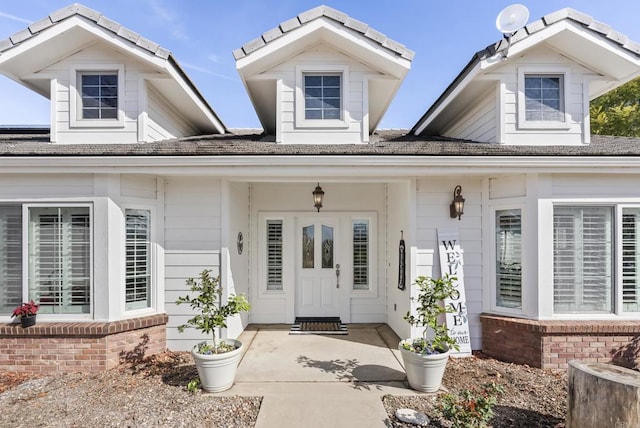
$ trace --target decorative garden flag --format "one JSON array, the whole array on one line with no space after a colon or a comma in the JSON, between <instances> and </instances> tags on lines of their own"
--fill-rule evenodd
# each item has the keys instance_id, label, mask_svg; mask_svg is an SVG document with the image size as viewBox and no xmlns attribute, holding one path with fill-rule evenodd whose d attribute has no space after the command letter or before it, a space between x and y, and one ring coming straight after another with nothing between
<instances>
[{"instance_id":1,"label":"decorative garden flag","mask_svg":"<svg viewBox=\"0 0 640 428\"><path fill-rule=\"evenodd\" d=\"M444 304L452 308L454 312L446 314L446 321L447 325L450 330L450 334L456 341L460 347L459 351L452 350L451 356L458 357L471 356L471 349L465 292L463 270L463 255L460 245L458 229L438 228L437 232L439 245L439 253L441 272L441 276L448 274L457 278L455 285L458 292L454 298L444 300Z\"/></svg>"}]
</instances>

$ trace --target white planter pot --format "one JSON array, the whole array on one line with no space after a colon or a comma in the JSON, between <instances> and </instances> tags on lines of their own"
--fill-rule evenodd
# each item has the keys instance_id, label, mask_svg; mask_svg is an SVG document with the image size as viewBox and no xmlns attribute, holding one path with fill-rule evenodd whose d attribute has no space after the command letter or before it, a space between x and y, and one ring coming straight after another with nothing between
<instances>
[{"instance_id":1,"label":"white planter pot","mask_svg":"<svg viewBox=\"0 0 640 428\"><path fill-rule=\"evenodd\" d=\"M235 350L227 353L206 355L197 353L197 349L198 345L194 346L191 352L196 365L202 389L207 392L219 392L224 391L232 387L238 365L242 355L243 344L239 341L232 339L226 339L222 342L235 346Z\"/></svg>"},{"instance_id":2,"label":"white planter pot","mask_svg":"<svg viewBox=\"0 0 640 428\"><path fill-rule=\"evenodd\" d=\"M450 350L444 353L428 355L419 354L406 350L402 346L402 342L400 342L399 347L403 360L405 369L410 386L414 389L423 392L435 392L439 390L447 363L450 355Z\"/></svg>"}]
</instances>

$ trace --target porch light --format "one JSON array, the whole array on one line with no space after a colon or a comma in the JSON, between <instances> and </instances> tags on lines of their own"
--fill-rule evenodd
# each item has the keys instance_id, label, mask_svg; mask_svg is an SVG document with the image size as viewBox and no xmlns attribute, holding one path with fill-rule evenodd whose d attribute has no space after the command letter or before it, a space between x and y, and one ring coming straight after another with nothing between
<instances>
[{"instance_id":1,"label":"porch light","mask_svg":"<svg viewBox=\"0 0 640 428\"><path fill-rule=\"evenodd\" d=\"M455 188L453 193L454 197L452 202L450 205L450 218L457 218L461 221L461 217L464 213L464 208L465 198L462 197L461 192L461 186L457 185Z\"/></svg>"},{"instance_id":2,"label":"porch light","mask_svg":"<svg viewBox=\"0 0 640 428\"><path fill-rule=\"evenodd\" d=\"M322 205L324 194L324 193L318 182L318 184L313 192L312 191L314 202L314 206L317 210L319 212L323 205Z\"/></svg>"}]
</instances>

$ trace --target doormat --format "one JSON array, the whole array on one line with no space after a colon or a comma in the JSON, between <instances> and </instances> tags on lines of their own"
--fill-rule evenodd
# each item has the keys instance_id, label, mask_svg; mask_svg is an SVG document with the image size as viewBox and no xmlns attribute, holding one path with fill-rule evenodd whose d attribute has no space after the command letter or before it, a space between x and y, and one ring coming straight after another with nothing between
<instances>
[{"instance_id":1,"label":"doormat","mask_svg":"<svg viewBox=\"0 0 640 428\"><path fill-rule=\"evenodd\" d=\"M334 335L347 335L348 333L347 326L341 322L340 318L336 317L297 317L294 324L291 327L290 334L311 334Z\"/></svg>"}]
</instances>

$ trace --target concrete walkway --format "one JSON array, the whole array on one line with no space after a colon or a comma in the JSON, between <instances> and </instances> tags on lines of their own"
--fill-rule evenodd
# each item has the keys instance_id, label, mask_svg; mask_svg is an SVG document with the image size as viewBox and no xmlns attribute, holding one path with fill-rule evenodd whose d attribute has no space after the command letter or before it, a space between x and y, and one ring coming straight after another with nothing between
<instances>
[{"instance_id":1,"label":"concrete walkway","mask_svg":"<svg viewBox=\"0 0 640 428\"><path fill-rule=\"evenodd\" d=\"M380 398L385 394L404 395L416 394L406 385L406 378L397 346L399 339L389 327L383 324L348 325L349 334L340 336L324 335L289 335L289 325L252 325L238 338L244 343L247 349L239 366L235 384L225 395L264 396L255 428L310 427L386 427L391 426Z\"/></svg>"}]
</instances>

